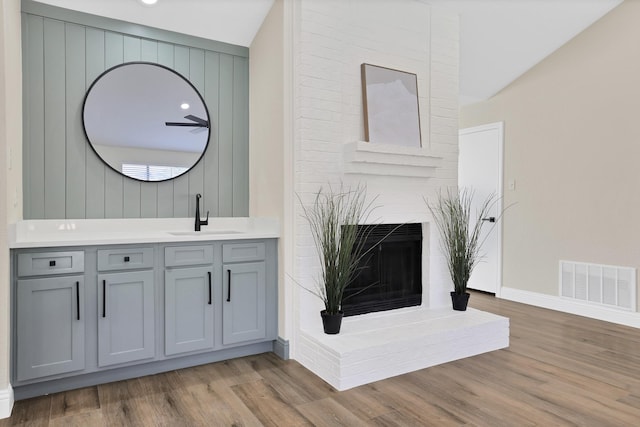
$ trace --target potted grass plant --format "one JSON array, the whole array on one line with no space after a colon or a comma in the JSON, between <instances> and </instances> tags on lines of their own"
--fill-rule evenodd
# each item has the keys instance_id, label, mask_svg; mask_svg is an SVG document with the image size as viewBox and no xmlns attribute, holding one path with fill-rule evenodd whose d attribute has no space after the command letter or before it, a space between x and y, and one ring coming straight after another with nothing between
<instances>
[{"instance_id":1,"label":"potted grass plant","mask_svg":"<svg viewBox=\"0 0 640 427\"><path fill-rule=\"evenodd\" d=\"M453 310L465 311L469 300L467 285L474 268L481 259L481 248L486 238L482 236L481 232L488 220L490 212L498 200L493 194L484 199L474 210L473 205L474 191L466 189L449 189L444 193L440 192L435 203L426 202L441 236L441 247L447 259L448 269L455 289L451 293ZM496 217L491 217L491 225L495 227Z\"/></svg>"},{"instance_id":2,"label":"potted grass plant","mask_svg":"<svg viewBox=\"0 0 640 427\"><path fill-rule=\"evenodd\" d=\"M302 202L303 216L307 219L319 255L321 266L321 277L315 291L307 289L323 300L325 309L321 311L321 315L325 333L330 334L335 334L339 333L343 316L342 307L344 296L344 291L356 273L360 261L365 254L362 253L362 243L363 239L359 239L357 224L366 223L373 209L372 205L373 201L366 202L366 188L360 185L355 188L346 188L342 184L337 190L330 186L325 191L322 187L315 195L313 203L306 207Z\"/></svg>"}]
</instances>

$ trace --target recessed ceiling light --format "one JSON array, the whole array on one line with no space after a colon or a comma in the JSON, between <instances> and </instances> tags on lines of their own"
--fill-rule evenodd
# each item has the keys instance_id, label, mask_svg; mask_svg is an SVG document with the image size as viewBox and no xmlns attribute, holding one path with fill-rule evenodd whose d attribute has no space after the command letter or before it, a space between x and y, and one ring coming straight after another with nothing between
<instances>
[{"instance_id":1,"label":"recessed ceiling light","mask_svg":"<svg viewBox=\"0 0 640 427\"><path fill-rule=\"evenodd\" d=\"M181 109L186 110L190 108L190 105L187 103L182 103L180 106Z\"/></svg>"},{"instance_id":2,"label":"recessed ceiling light","mask_svg":"<svg viewBox=\"0 0 640 427\"><path fill-rule=\"evenodd\" d=\"M158 0L140 0L143 4L148 5L152 5L156 4Z\"/></svg>"}]
</instances>

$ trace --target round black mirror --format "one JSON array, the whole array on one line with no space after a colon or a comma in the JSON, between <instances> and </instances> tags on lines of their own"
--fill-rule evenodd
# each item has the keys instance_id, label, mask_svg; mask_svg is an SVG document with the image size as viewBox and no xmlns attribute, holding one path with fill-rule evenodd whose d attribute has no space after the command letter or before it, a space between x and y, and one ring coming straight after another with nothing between
<instances>
[{"instance_id":1,"label":"round black mirror","mask_svg":"<svg viewBox=\"0 0 640 427\"><path fill-rule=\"evenodd\" d=\"M210 121L208 111L202 97L192 84L178 73L166 67L154 63L134 62L116 66L102 73L92 84L85 97L83 108L83 124L86 136L92 148L103 161L114 170L131 178L143 181L162 181L180 176L192 168L202 157L207 147L210 133Z\"/></svg>"}]
</instances>

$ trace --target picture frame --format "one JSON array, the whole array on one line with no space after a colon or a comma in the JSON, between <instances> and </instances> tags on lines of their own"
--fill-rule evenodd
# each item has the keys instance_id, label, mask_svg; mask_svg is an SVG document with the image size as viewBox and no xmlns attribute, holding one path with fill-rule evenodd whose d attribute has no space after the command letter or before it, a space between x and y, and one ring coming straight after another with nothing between
<instances>
[{"instance_id":1,"label":"picture frame","mask_svg":"<svg viewBox=\"0 0 640 427\"><path fill-rule=\"evenodd\" d=\"M375 65L364 63L361 66L361 74L363 98L365 141L378 144L397 145L413 147L422 147L417 82L417 75L412 73Z\"/></svg>"}]
</instances>

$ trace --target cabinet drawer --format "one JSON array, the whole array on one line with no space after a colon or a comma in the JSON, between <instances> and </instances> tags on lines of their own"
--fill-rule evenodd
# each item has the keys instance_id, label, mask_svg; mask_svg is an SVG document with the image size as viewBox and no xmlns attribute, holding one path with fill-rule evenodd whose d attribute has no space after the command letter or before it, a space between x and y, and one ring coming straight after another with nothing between
<instances>
[{"instance_id":1,"label":"cabinet drawer","mask_svg":"<svg viewBox=\"0 0 640 427\"><path fill-rule=\"evenodd\" d=\"M22 277L29 276L35 276L57 274L80 273L84 272L84 251L69 251L67 252L22 253L18 255L18 276Z\"/></svg>"},{"instance_id":2,"label":"cabinet drawer","mask_svg":"<svg viewBox=\"0 0 640 427\"><path fill-rule=\"evenodd\" d=\"M98 250L98 271L123 270L153 268L153 256L154 250L150 247L143 247L145 248L109 249Z\"/></svg>"},{"instance_id":3,"label":"cabinet drawer","mask_svg":"<svg viewBox=\"0 0 640 427\"><path fill-rule=\"evenodd\" d=\"M237 262L258 261L265 259L265 244L260 242L256 243L228 244L223 244L223 263Z\"/></svg>"},{"instance_id":4,"label":"cabinet drawer","mask_svg":"<svg viewBox=\"0 0 640 427\"><path fill-rule=\"evenodd\" d=\"M166 247L165 250L165 267L171 267L210 264L213 262L213 245L198 245L196 246L188 246Z\"/></svg>"}]
</instances>

